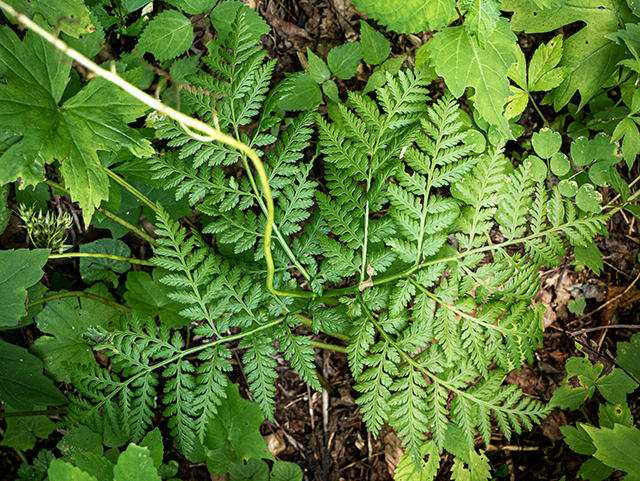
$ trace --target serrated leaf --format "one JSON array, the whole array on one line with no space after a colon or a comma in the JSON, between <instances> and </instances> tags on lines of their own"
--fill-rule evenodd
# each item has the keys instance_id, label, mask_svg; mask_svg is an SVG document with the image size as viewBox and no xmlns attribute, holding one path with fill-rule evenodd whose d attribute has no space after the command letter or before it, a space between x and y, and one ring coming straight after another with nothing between
<instances>
[{"instance_id":1,"label":"serrated leaf","mask_svg":"<svg viewBox=\"0 0 640 481\"><path fill-rule=\"evenodd\" d=\"M321 59L315 54L307 47L308 71L312 79L319 84L320 84L327 80L331 77L331 73L325 62Z\"/></svg>"},{"instance_id":2,"label":"serrated leaf","mask_svg":"<svg viewBox=\"0 0 640 481\"><path fill-rule=\"evenodd\" d=\"M51 464L47 472L49 481L97 481L97 478L83 471L69 463L60 459L54 459Z\"/></svg>"},{"instance_id":3,"label":"serrated leaf","mask_svg":"<svg viewBox=\"0 0 640 481\"><path fill-rule=\"evenodd\" d=\"M405 451L401 457L396 468L394 478L395 481L432 481L437 476L440 465L440 457L437 446L433 440L428 440L420 448L420 453L424 459L416 460L411 457L408 451Z\"/></svg>"},{"instance_id":4,"label":"serrated leaf","mask_svg":"<svg viewBox=\"0 0 640 481\"><path fill-rule=\"evenodd\" d=\"M37 283L43 276L42 268L46 263L50 254L50 250L46 249L29 250L25 249L0 251L0 329L14 328L20 326L20 318L27 314L27 288Z\"/></svg>"},{"instance_id":5,"label":"serrated leaf","mask_svg":"<svg viewBox=\"0 0 640 481\"><path fill-rule=\"evenodd\" d=\"M331 49L327 56L327 63L329 68L334 75L344 80L349 79L355 75L363 54L360 42L349 42Z\"/></svg>"},{"instance_id":6,"label":"serrated leaf","mask_svg":"<svg viewBox=\"0 0 640 481\"><path fill-rule=\"evenodd\" d=\"M88 365L96 362L92 350L83 337L83 333L90 327L96 327L100 326L106 329L120 318L120 312L101 303L88 299L65 298L47 303L46 307L36 318L36 322L40 330L50 336L40 336L33 345L30 350L44 361L46 371L57 381L71 382L70 375L64 367L64 363ZM98 284L87 291L103 297L111 297L104 285Z\"/></svg>"},{"instance_id":7,"label":"serrated leaf","mask_svg":"<svg viewBox=\"0 0 640 481\"><path fill-rule=\"evenodd\" d=\"M494 0L465 0L460 2L460 8L468 10L465 20L465 26L471 35L477 38L480 45L484 45L485 40L491 37L496 27L500 14L499 3Z\"/></svg>"},{"instance_id":8,"label":"serrated leaf","mask_svg":"<svg viewBox=\"0 0 640 481\"><path fill-rule=\"evenodd\" d=\"M470 36L464 27L449 27L435 34L429 49L435 62L436 72L445 78L447 85L456 97L460 97L467 87L474 87L476 96L475 107L483 118L492 125L496 125L503 136L509 137L510 130L506 119L503 114L505 102L511 94L507 74L511 66L516 60L516 37L512 32L507 19L501 18L492 37L486 40L486 45L481 48L475 38Z\"/></svg>"},{"instance_id":9,"label":"serrated leaf","mask_svg":"<svg viewBox=\"0 0 640 481\"><path fill-rule=\"evenodd\" d=\"M630 118L625 118L620 121L616 127L612 135L611 142L615 142L624 137L622 144L622 153L628 167L631 169L635 162L637 155L640 154L640 135L637 124Z\"/></svg>"},{"instance_id":10,"label":"serrated leaf","mask_svg":"<svg viewBox=\"0 0 640 481\"><path fill-rule=\"evenodd\" d=\"M621 404L627 402L627 394L633 393L638 386L623 370L613 367L612 372L598 379L596 386L607 402L614 404Z\"/></svg>"},{"instance_id":11,"label":"serrated leaf","mask_svg":"<svg viewBox=\"0 0 640 481\"><path fill-rule=\"evenodd\" d=\"M177 329L189 324L190 321L179 314L184 309L181 304L170 299L168 295L175 290L159 281L169 272L156 267L153 271L153 277L146 272L140 271L133 271L128 273L126 283L127 292L124 295L126 302L141 319L152 319L158 316L161 323L167 327Z\"/></svg>"},{"instance_id":12,"label":"serrated leaf","mask_svg":"<svg viewBox=\"0 0 640 481\"><path fill-rule=\"evenodd\" d=\"M224 39L232 32L232 25L235 21L238 11L242 8L242 12L249 37L254 43L259 43L261 35L267 35L272 29L266 22L256 11L238 0L228 0L219 3L211 13L211 23L218 33L218 39Z\"/></svg>"},{"instance_id":13,"label":"serrated leaf","mask_svg":"<svg viewBox=\"0 0 640 481\"><path fill-rule=\"evenodd\" d=\"M613 429L599 429L593 426L584 425L584 428L592 439L596 450L594 457L598 459L608 466L629 473L625 478L628 481L637 481L640 477L640 430L634 427L629 427L619 424L615 424Z\"/></svg>"},{"instance_id":14,"label":"serrated leaf","mask_svg":"<svg viewBox=\"0 0 640 481\"><path fill-rule=\"evenodd\" d=\"M311 76L310 72L299 72L288 78L285 83L286 87L281 98L278 102L279 107L286 110L311 110L318 106L322 101L322 93L316 81Z\"/></svg>"},{"instance_id":15,"label":"serrated leaf","mask_svg":"<svg viewBox=\"0 0 640 481\"><path fill-rule=\"evenodd\" d=\"M217 1L215 0L169 0L168 2L183 11L191 15L196 15L202 13L208 12L216 5ZM145 2L149 0L147 0L140 0Z\"/></svg>"},{"instance_id":16,"label":"serrated leaf","mask_svg":"<svg viewBox=\"0 0 640 481\"><path fill-rule=\"evenodd\" d=\"M634 419L629 407L626 403L618 404L602 403L599 408L598 416L599 423L601 428L613 429L615 423L622 424L630 427L634 425Z\"/></svg>"},{"instance_id":17,"label":"serrated leaf","mask_svg":"<svg viewBox=\"0 0 640 481\"><path fill-rule=\"evenodd\" d=\"M95 29L90 20L90 12L83 0L31 0L30 3L31 12L40 14L47 20L50 25L55 26L59 25L61 31L73 37L77 37L82 34L89 33ZM67 20L60 20L64 16Z\"/></svg>"},{"instance_id":18,"label":"serrated leaf","mask_svg":"<svg viewBox=\"0 0 640 481\"><path fill-rule=\"evenodd\" d=\"M270 481L302 481L303 476L302 469L298 465L294 463L277 460L273 465L270 477Z\"/></svg>"},{"instance_id":19,"label":"serrated leaf","mask_svg":"<svg viewBox=\"0 0 640 481\"><path fill-rule=\"evenodd\" d=\"M108 197L108 178L96 154L97 150L118 150L123 146L138 156L151 155L153 151L151 144L136 131L126 125L144 114L147 108L144 104L104 79L94 79L77 94L59 106L59 102L69 79L70 64L62 54L31 32L27 32L22 43L8 27L0 29L0 76L4 77L6 83L0 84L0 123L4 129L25 136L21 141L11 146L0 158L0 184L18 180L20 185L34 185L43 179L44 163L53 163L56 159L62 161L61 170L74 201L78 201L88 225L95 207Z\"/></svg>"},{"instance_id":20,"label":"serrated leaf","mask_svg":"<svg viewBox=\"0 0 640 481\"><path fill-rule=\"evenodd\" d=\"M562 426L559 428L564 437L564 439L568 446L576 453L584 455L592 455L596 449L591 438L585 430L583 423L576 423L576 426Z\"/></svg>"},{"instance_id":21,"label":"serrated leaf","mask_svg":"<svg viewBox=\"0 0 640 481\"><path fill-rule=\"evenodd\" d=\"M514 12L511 22L513 30L529 33L549 32L578 21L586 23L586 26L570 37L563 43L564 51L559 66L569 68L570 72L563 82L545 100L558 111L570 101L577 90L581 94L581 100L577 110L582 108L610 77L617 67L617 63L624 58L626 48L604 37L619 30L621 22L636 22L624 0L614 0L606 4L598 0L571 0L545 8L540 8L527 0L504 0L501 9Z\"/></svg>"},{"instance_id":22,"label":"serrated leaf","mask_svg":"<svg viewBox=\"0 0 640 481\"><path fill-rule=\"evenodd\" d=\"M45 416L40 415L38 416L12 417L6 419L7 427L2 440L1 445L10 447L14 449L26 451L34 448L38 437L45 440L56 428L55 423ZM10 413L16 411L10 406L5 404L5 412ZM42 406L34 405L34 410L44 410L47 406Z\"/></svg>"},{"instance_id":23,"label":"serrated leaf","mask_svg":"<svg viewBox=\"0 0 640 481\"><path fill-rule=\"evenodd\" d=\"M141 447L131 443L124 452L119 455L117 464L113 467L114 477L114 481L162 481L154 464L154 460L152 457L149 449L145 447Z\"/></svg>"},{"instance_id":24,"label":"serrated leaf","mask_svg":"<svg viewBox=\"0 0 640 481\"><path fill-rule=\"evenodd\" d=\"M212 474L224 475L231 471L236 463L245 461L250 458L261 459L274 459L267 449L266 443L259 430L264 418L259 406L240 397L237 384L229 383L226 388L227 397L218 408L218 415L210 420L203 444L208 448L207 455L207 465Z\"/></svg>"},{"instance_id":25,"label":"serrated leaf","mask_svg":"<svg viewBox=\"0 0 640 481\"><path fill-rule=\"evenodd\" d=\"M118 286L118 280L114 273L122 274L131 268L131 264L127 262L105 258L81 258L79 269L81 277L85 282L89 283L105 279L109 281L116 287ZM132 254L130 248L123 242L119 240L104 238L96 241L80 245L80 253L88 253L114 255L122 257L128 257Z\"/></svg>"},{"instance_id":26,"label":"serrated leaf","mask_svg":"<svg viewBox=\"0 0 640 481\"><path fill-rule=\"evenodd\" d=\"M636 379L640 379L640 333L636 333L631 338L629 342L618 343L617 350L618 362L620 366L633 375Z\"/></svg>"},{"instance_id":27,"label":"serrated leaf","mask_svg":"<svg viewBox=\"0 0 640 481\"><path fill-rule=\"evenodd\" d=\"M527 92L517 87L510 86L510 90L512 91L513 95L509 97L505 106L505 112L504 114L507 119L515 118L524 112L529 101L529 97Z\"/></svg>"},{"instance_id":28,"label":"serrated leaf","mask_svg":"<svg viewBox=\"0 0 640 481\"><path fill-rule=\"evenodd\" d=\"M67 399L53 384L51 379L43 375L43 368L42 361L30 353L24 348L0 341L0 400L18 410L25 411L34 410L35 405L52 406L67 404Z\"/></svg>"},{"instance_id":29,"label":"serrated leaf","mask_svg":"<svg viewBox=\"0 0 640 481\"><path fill-rule=\"evenodd\" d=\"M590 458L582 464L577 474L582 479L593 481L604 481L610 477L613 473L614 469L605 465L599 460L595 458Z\"/></svg>"},{"instance_id":30,"label":"serrated leaf","mask_svg":"<svg viewBox=\"0 0 640 481\"><path fill-rule=\"evenodd\" d=\"M391 52L391 44L384 36L384 35L373 28L366 22L364 20L360 20L361 27L360 34L360 42L362 47L363 59L367 64L374 65L380 65L385 61Z\"/></svg>"},{"instance_id":31,"label":"serrated leaf","mask_svg":"<svg viewBox=\"0 0 640 481\"><path fill-rule=\"evenodd\" d=\"M560 134L548 128L543 128L538 132L533 133L531 140L535 151L537 155L544 159L548 159L550 158L559 151L562 143L562 138Z\"/></svg>"},{"instance_id":32,"label":"serrated leaf","mask_svg":"<svg viewBox=\"0 0 640 481\"><path fill-rule=\"evenodd\" d=\"M193 40L193 27L189 19L179 12L175 10L165 10L154 17L147 26L140 37L137 47L141 52L149 52L159 61L172 59L186 52L190 46Z\"/></svg>"},{"instance_id":33,"label":"serrated leaf","mask_svg":"<svg viewBox=\"0 0 640 481\"><path fill-rule=\"evenodd\" d=\"M450 23L456 14L455 10L456 2L452 0L396 0L392 1L382 0L356 0L355 3L358 8L397 33L414 33L429 30L438 30Z\"/></svg>"}]
</instances>

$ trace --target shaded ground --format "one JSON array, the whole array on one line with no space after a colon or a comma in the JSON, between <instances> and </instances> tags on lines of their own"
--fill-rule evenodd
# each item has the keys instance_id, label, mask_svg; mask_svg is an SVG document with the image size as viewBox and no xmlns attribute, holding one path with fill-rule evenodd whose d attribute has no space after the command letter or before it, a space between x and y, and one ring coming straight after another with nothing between
<instances>
[{"instance_id":1,"label":"shaded ground","mask_svg":"<svg viewBox=\"0 0 640 481\"><path fill-rule=\"evenodd\" d=\"M599 237L596 241L604 256L604 269L600 277L589 271L576 272L568 257L564 265L542 273L542 288L537 299L546 305L544 344L537 354L533 364L509 375L506 382L516 383L530 396L547 402L562 380L566 358L578 354L576 342L611 359L617 342L628 340L635 331L625 329L605 330L578 337L570 335L583 329L611 324L638 324L636 308L640 293L635 284L640 274L637 258L640 247L640 230L634 217L617 214L609 223L609 238ZM278 359L278 372L275 423L265 422L262 431L272 452L280 459L300 464L308 480L326 481L349 480L389 481L402 451L401 443L393 430L386 426L376 440L367 435L355 402L354 382L347 367L346 355L329 351L317 352L316 364L332 388L332 393L311 392L282 359ZM263 40L270 56L279 59L274 80L279 81L285 74L306 67L306 47L324 58L330 47L358 38L360 13L346 0L244 0L262 14L274 30ZM508 440L495 429L489 446L483 446L500 479L521 480L573 480L585 457L574 454L561 439L560 426L584 419L583 413L555 410L539 427ZM408 55L404 67L411 67L416 49L428 40L429 36L385 34L392 42L394 56ZM182 479L211 479L204 465L191 465L168 443L168 430L164 435L166 456L181 463L178 476ZM3 249L26 247L25 235L15 214L7 230L0 239ZM19 460L14 451L0 446L0 479L14 479ZM39 335L33 325L20 331L1 332L4 339L27 347ZM193 48L201 51L212 35L209 22L194 17L197 40ZM78 222L68 241L76 245L102 236L101 231L91 228L86 232ZM521 119L527 136L541 127L541 120L530 106ZM567 311L568 300L583 296L587 302L586 316L576 316ZM235 352L233 377L244 389L243 395L250 398L239 359L243 352ZM138 257L147 259L150 254L136 236L128 235L124 239ZM104 59L113 58L127 46L114 37L102 54ZM77 278L74 262L68 261L55 264L55 270L72 280ZM48 440L39 442L35 450L26 454L30 460L40 447L53 449L62 434L56 433ZM365 67L349 85L349 89L363 88L370 72ZM445 454L438 479L448 479L453 459ZM50 208L74 211L67 199L55 196ZM521 40L525 52L536 46L540 39L528 37ZM640 418L638 395L629 399L632 414ZM639 174L637 165L632 173L622 172L629 182ZM586 405L591 418L597 410L597 401ZM338 80L341 96L346 94L347 86ZM522 153L522 148L515 144L508 147ZM53 270L49 266L46 277L52 280ZM10 208L16 208L15 199L10 196ZM335 344L340 341L319 338Z\"/></svg>"}]
</instances>

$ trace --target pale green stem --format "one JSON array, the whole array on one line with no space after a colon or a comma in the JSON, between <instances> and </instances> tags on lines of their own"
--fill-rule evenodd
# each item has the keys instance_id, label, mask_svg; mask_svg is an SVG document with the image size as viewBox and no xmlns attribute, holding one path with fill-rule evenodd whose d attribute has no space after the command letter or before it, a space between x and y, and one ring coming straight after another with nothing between
<instances>
[{"instance_id":1,"label":"pale green stem","mask_svg":"<svg viewBox=\"0 0 640 481\"><path fill-rule=\"evenodd\" d=\"M149 261L115 255L108 254L102 253L83 253L79 252L77 253L52 254L49 257L49 259L76 258L76 257L83 258L104 258L112 260L127 262L133 264L155 267L155 264Z\"/></svg>"},{"instance_id":2,"label":"pale green stem","mask_svg":"<svg viewBox=\"0 0 640 481\"><path fill-rule=\"evenodd\" d=\"M67 292L61 292L37 299L29 302L28 307L32 307L36 305L42 304L60 299L73 297L78 298L86 298L98 302L125 313L130 313L131 309L108 299L91 293L86 291L69 291Z\"/></svg>"},{"instance_id":3,"label":"pale green stem","mask_svg":"<svg viewBox=\"0 0 640 481\"><path fill-rule=\"evenodd\" d=\"M156 240L144 231L122 219L114 214L100 207L96 208L96 212L97 211L138 235L146 240L154 248L160 247ZM70 194L69 190L65 188L59 184L49 180L45 180L45 184L50 186L67 194Z\"/></svg>"},{"instance_id":4,"label":"pale green stem","mask_svg":"<svg viewBox=\"0 0 640 481\"><path fill-rule=\"evenodd\" d=\"M333 345L321 342L315 341L311 341L310 343L312 346L320 348L320 349L324 349L342 353L346 353L346 349L345 347Z\"/></svg>"},{"instance_id":5,"label":"pale green stem","mask_svg":"<svg viewBox=\"0 0 640 481\"><path fill-rule=\"evenodd\" d=\"M301 323L309 327L313 326L312 325L312 320L308 318L301 314L295 314L293 315L299 319L300 319ZM347 342L349 342L349 337L338 333L330 334L324 333L326 334L337 339Z\"/></svg>"},{"instance_id":6,"label":"pale green stem","mask_svg":"<svg viewBox=\"0 0 640 481\"><path fill-rule=\"evenodd\" d=\"M109 177L111 177L115 182L119 184L153 210L154 213L157 213L157 209L156 205L140 192L132 186L121 177L109 169L105 167L104 169Z\"/></svg>"},{"instance_id":7,"label":"pale green stem","mask_svg":"<svg viewBox=\"0 0 640 481\"><path fill-rule=\"evenodd\" d=\"M156 110L158 115L166 116L176 120L185 131L194 138L205 142L217 140L227 144L246 154L251 160L262 184L267 211L264 239L264 253L267 266L267 278L266 282L268 290L275 295L291 297L314 298L318 297L315 293L298 291L292 292L276 290L273 285L274 272L275 268L271 251L271 239L273 230L274 214L274 204L264 167L256 153L244 143L220 131L197 119L193 118L167 106L152 96L140 90L120 77L115 73L102 68L39 26L25 15L20 13L5 2L0 0L0 8L13 17L22 25L30 29L50 43L55 47L80 64L97 75L116 85L150 107ZM190 128L195 129L207 135L206 137L193 133Z\"/></svg>"}]
</instances>

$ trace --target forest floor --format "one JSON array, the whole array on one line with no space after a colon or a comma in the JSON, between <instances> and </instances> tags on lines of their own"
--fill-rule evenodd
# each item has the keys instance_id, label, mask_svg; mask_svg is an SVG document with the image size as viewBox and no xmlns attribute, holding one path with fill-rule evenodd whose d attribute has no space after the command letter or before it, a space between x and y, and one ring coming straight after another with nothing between
<instances>
[{"instance_id":1,"label":"forest floor","mask_svg":"<svg viewBox=\"0 0 640 481\"><path fill-rule=\"evenodd\" d=\"M635 219L620 212L608 224L609 237L597 237L596 242L603 254L604 268L599 277L587 270L576 272L569 256L563 265L541 273L541 290L536 299L546 305L544 343L535 354L535 362L507 376L507 383L516 383L527 394L546 403L562 382L567 357L578 355L577 343L584 346L585 352L606 364L614 358L616 342L625 341L636 331L625 329L609 329L576 336L579 330L613 324L638 324L637 305L640 300L640 267L637 260L640 249L640 227ZM376 439L368 435L355 400L354 381L349 371L345 354L329 351L317 351L316 364L332 388L332 392L311 392L282 358L278 358L278 370L275 423L264 421L262 431L272 453L282 460L294 462L301 466L306 479L320 481L355 480L390 481L402 451L401 441L392 429L386 425ZM270 57L278 59L274 81L279 81L286 74L306 67L306 47L324 58L330 48L358 38L359 20L366 17L347 0L243 0L263 15L273 31L262 39ZM559 427L585 419L583 413L556 409L539 427L507 439L495 429L488 447L478 439L477 448L485 450L498 479L555 481L563 477L572 480L586 457L575 454L563 443ZM408 35L384 33L392 43L394 56L407 56L404 67L412 67L416 50L430 38L430 34ZM187 480L211 479L204 465L192 465L169 444L168 427L160 421L160 427L165 430L166 455L180 463L179 479ZM25 232L15 214L0 241L2 249L28 247ZM507 152L522 152L527 139L543 125L540 118L530 106L520 121L526 133L519 143L507 144ZM0 479L14 479L20 461L12 450L0 446ZM211 23L197 16L192 19L196 35L195 48L203 51L212 34ZM92 227L71 233L69 242L84 243L109 234ZM101 52L103 60L114 59L126 46L123 39L112 36ZM241 395L250 398L240 361L241 351L236 348L232 380L241 384ZM362 89L370 73L363 70L347 85L338 80L341 96L346 97L347 90ZM520 42L525 54L560 31L545 36L521 37ZM584 315L574 315L567 310L568 300L584 297L587 305ZM453 458L445 453L437 480L449 480ZM139 257L148 258L139 239L130 234L124 239ZM73 261L55 265L74 282ZM630 408L636 419L640 416L638 395L629 397ZM55 434L48 440L40 441L37 448L53 448L59 437ZM432 92L434 99L442 94L445 85L435 83ZM585 404L590 417L597 411L597 402ZM639 175L637 163L627 181ZM55 195L51 204L69 202ZM9 198L9 206L16 210L15 198ZM25 336L38 336L33 327Z\"/></svg>"}]
</instances>

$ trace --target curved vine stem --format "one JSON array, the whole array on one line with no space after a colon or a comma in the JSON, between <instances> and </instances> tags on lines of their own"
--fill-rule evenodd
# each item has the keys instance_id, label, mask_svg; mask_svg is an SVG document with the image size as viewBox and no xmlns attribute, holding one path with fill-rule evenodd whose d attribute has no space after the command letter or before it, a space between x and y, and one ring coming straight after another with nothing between
<instances>
[{"instance_id":1,"label":"curved vine stem","mask_svg":"<svg viewBox=\"0 0 640 481\"><path fill-rule=\"evenodd\" d=\"M220 131L197 119L193 118L165 105L157 99L137 88L120 77L115 73L102 68L77 51L71 48L63 41L57 38L39 26L25 15L19 12L6 3L0 0L0 8L16 19L18 23L31 30L49 42L53 46L95 74L116 85L128 93L155 110L160 115L167 116L177 121L189 134L191 128L207 135L208 139L222 142L244 153L250 158L262 184L267 211L264 238L264 254L267 265L267 288L272 294L280 296L304 298L314 298L319 297L316 293L302 291L281 291L274 288L273 283L275 268L271 251L271 242L275 212L273 199L264 166L255 152L244 143Z\"/></svg>"},{"instance_id":2,"label":"curved vine stem","mask_svg":"<svg viewBox=\"0 0 640 481\"><path fill-rule=\"evenodd\" d=\"M83 258L102 258L119 261L127 262L133 264L143 265L145 266L156 267L156 265L149 261L121 256L103 253L90 253L72 252L74 253L52 254L49 257L49 259L76 258L78 257Z\"/></svg>"},{"instance_id":3,"label":"curved vine stem","mask_svg":"<svg viewBox=\"0 0 640 481\"><path fill-rule=\"evenodd\" d=\"M139 199L156 213L157 211L157 206L150 200L140 192L127 182L120 176L104 166L104 169L109 177L119 184L133 195Z\"/></svg>"}]
</instances>

